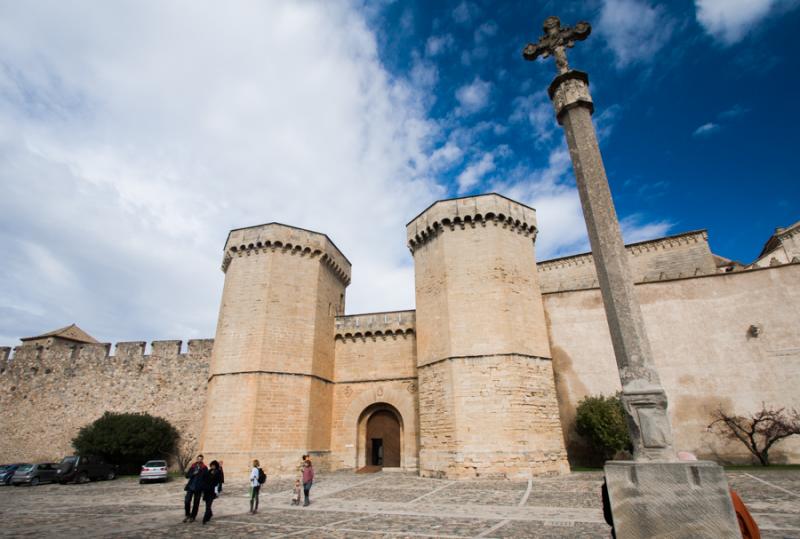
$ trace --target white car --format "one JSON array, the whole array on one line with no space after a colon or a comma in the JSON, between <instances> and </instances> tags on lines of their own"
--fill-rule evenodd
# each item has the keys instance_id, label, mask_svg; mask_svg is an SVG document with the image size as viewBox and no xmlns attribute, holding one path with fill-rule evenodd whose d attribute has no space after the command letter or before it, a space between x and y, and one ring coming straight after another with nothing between
<instances>
[{"instance_id":1,"label":"white car","mask_svg":"<svg viewBox=\"0 0 800 539\"><path fill-rule=\"evenodd\" d=\"M167 463L163 460L151 460L144 464L141 469L140 476L140 485L148 481L167 481L168 479Z\"/></svg>"}]
</instances>

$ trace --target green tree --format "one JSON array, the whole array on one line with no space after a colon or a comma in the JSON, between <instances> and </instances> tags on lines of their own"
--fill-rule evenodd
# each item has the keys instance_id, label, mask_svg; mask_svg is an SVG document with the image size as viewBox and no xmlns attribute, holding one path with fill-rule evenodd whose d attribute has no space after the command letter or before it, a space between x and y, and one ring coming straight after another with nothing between
<instances>
[{"instance_id":1,"label":"green tree","mask_svg":"<svg viewBox=\"0 0 800 539\"><path fill-rule=\"evenodd\" d=\"M166 459L174 450L179 436L177 431L167 420L144 413L123 413L105 412L105 414L90 424L81 428L77 436L71 441L78 454L99 456L114 464L118 464L120 473L136 473L141 465L148 460L156 458Z\"/></svg>"},{"instance_id":2,"label":"green tree","mask_svg":"<svg viewBox=\"0 0 800 539\"><path fill-rule=\"evenodd\" d=\"M631 452L632 446L621 399L619 393L612 396L588 396L579 403L576 412L576 427L579 434L586 439L596 456L606 460L610 459L619 451L626 450Z\"/></svg>"}]
</instances>

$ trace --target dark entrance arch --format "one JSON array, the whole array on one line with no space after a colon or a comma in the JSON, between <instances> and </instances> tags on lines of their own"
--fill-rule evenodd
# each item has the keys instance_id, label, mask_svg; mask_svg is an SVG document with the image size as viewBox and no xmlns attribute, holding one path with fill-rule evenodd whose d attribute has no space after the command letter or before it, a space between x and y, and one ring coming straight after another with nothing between
<instances>
[{"instance_id":1,"label":"dark entrance arch","mask_svg":"<svg viewBox=\"0 0 800 539\"><path fill-rule=\"evenodd\" d=\"M383 403L376 403L365 410L362 414L360 423L364 426L359 429L361 439L359 445L364 449L359 451L362 456L361 465L398 468L402 466L402 419L393 406Z\"/></svg>"}]
</instances>

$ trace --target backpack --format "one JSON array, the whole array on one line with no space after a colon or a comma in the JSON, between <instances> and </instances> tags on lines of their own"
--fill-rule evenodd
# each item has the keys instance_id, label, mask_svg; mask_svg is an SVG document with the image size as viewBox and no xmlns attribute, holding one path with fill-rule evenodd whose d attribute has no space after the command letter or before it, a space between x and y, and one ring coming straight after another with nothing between
<instances>
[{"instance_id":1,"label":"backpack","mask_svg":"<svg viewBox=\"0 0 800 539\"><path fill-rule=\"evenodd\" d=\"M262 468L258 468L258 481L259 485L264 484L266 481L266 475Z\"/></svg>"}]
</instances>

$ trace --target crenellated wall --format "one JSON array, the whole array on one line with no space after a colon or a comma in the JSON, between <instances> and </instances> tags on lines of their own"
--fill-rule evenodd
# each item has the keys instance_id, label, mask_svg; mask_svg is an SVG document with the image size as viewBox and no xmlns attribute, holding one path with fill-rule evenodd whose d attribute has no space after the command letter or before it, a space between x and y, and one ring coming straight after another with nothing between
<instances>
[{"instance_id":1,"label":"crenellated wall","mask_svg":"<svg viewBox=\"0 0 800 539\"><path fill-rule=\"evenodd\" d=\"M333 389L335 316L344 309L345 289L350 280L350 263L326 235L277 223L231 230L224 250L223 267L225 278L208 385L209 395L201 438L202 451L225 460L227 469L236 474L246 474L253 459L258 459L271 475L295 472L299 456L310 451L318 455L317 463L322 465L330 448Z\"/></svg>"},{"instance_id":2,"label":"crenellated wall","mask_svg":"<svg viewBox=\"0 0 800 539\"><path fill-rule=\"evenodd\" d=\"M106 411L123 412L145 412L168 419L179 431L184 441L195 441L201 427L206 398L206 383L213 340L189 340L187 353L181 353L181 341L153 341L150 354L145 355L145 342L119 342L111 355L112 344L80 344L58 338L50 338L42 345L23 345L15 348L12 355L9 348L0 348L0 424L4 433L0 438L0 462L33 461L53 461L73 452L71 441L80 428L98 418Z\"/></svg>"},{"instance_id":3,"label":"crenellated wall","mask_svg":"<svg viewBox=\"0 0 800 539\"><path fill-rule=\"evenodd\" d=\"M366 464L363 427L365 422L362 413L371 406L389 405L399 415L403 431L401 454L401 468L416 469L419 449L417 421L418 416L415 317L414 310L337 317L335 324L335 377L330 461L332 469L359 468Z\"/></svg>"},{"instance_id":4,"label":"crenellated wall","mask_svg":"<svg viewBox=\"0 0 800 539\"><path fill-rule=\"evenodd\" d=\"M702 458L747 464L752 458L741 443L729 443L707 430L713 410L719 406L738 414L750 414L760 410L762 404L800 410L800 279L800 263L776 267L641 284L636 287L656 365L669 401L669 410L677 449L692 451ZM580 462L583 448L575 431L575 408L586 395L611 395L620 389L613 349L599 289L545 293L544 301L547 314L561 418L571 459ZM800 438L794 437L775 445L770 454L775 462L800 462ZM760 327L758 335L751 333L750 326Z\"/></svg>"},{"instance_id":5,"label":"crenellated wall","mask_svg":"<svg viewBox=\"0 0 800 539\"><path fill-rule=\"evenodd\" d=\"M226 275L215 339L190 340L184 353L180 341L154 341L146 355L146 342L84 344L47 333L14 349L0 347L0 462L56 460L73 451L70 442L80 428L107 412L147 412L167 419L211 459L223 459L231 479L247 474L250 460L258 458L271 476L294 474L300 455L310 453L318 469L354 469L371 463L370 416L392 412L400 427L400 467L434 477L523 477L567 471L567 452L573 463L583 463L574 427L575 407L584 396L617 392L619 379L591 253L535 263L536 211L495 193L436 202L407 224L407 241L415 262L416 310L344 315L345 290L350 281L351 264L326 235L277 223L232 230L224 247L222 268ZM692 450L700 456L745 463L751 459L741 444L727 444L706 431L712 410L719 404L744 415L762 404L800 409L800 262L800 223L776 231L752 270L712 254L704 229L626 246L656 363L666 391L678 449ZM776 462L800 462L800 438L783 442L771 452Z\"/></svg>"},{"instance_id":6,"label":"crenellated wall","mask_svg":"<svg viewBox=\"0 0 800 539\"><path fill-rule=\"evenodd\" d=\"M646 282L703 275L717 273L716 263L708 244L706 230L700 230L626 245L630 265L635 282ZM590 252L576 255L543 261L537 264L540 285L543 293L594 288L599 286L593 257Z\"/></svg>"},{"instance_id":7,"label":"crenellated wall","mask_svg":"<svg viewBox=\"0 0 800 539\"><path fill-rule=\"evenodd\" d=\"M535 264L536 215L533 209L496 194L437 201L407 225L407 241L414 258L417 326L417 369L419 377L420 443L419 468L421 476L463 479L478 477L527 478L536 475L568 472L568 465L559 418L545 316Z\"/></svg>"}]
</instances>

